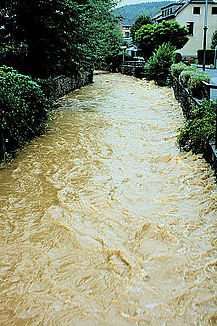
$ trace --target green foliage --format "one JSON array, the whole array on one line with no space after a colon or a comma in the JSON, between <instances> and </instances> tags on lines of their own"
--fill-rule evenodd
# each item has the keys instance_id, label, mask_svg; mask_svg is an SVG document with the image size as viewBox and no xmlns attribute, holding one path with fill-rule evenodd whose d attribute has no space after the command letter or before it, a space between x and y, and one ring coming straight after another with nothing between
<instances>
[{"instance_id":1,"label":"green foliage","mask_svg":"<svg viewBox=\"0 0 217 326\"><path fill-rule=\"evenodd\" d=\"M196 71L191 74L189 79L188 82L188 89L191 91L192 95L193 96L197 98L203 98L204 94L203 93L204 87L202 82L204 81L208 83L212 80L211 79L209 75L206 72L202 71Z\"/></svg>"},{"instance_id":2,"label":"green foliage","mask_svg":"<svg viewBox=\"0 0 217 326\"><path fill-rule=\"evenodd\" d=\"M214 49L215 47L216 45L217 47L217 29L213 34L211 40L211 48Z\"/></svg>"},{"instance_id":3,"label":"green foliage","mask_svg":"<svg viewBox=\"0 0 217 326\"><path fill-rule=\"evenodd\" d=\"M141 50L142 52L143 57L146 58L150 57L155 47L155 26L150 24L146 24L148 25L143 25L140 29L136 31L135 35L135 39L136 43Z\"/></svg>"},{"instance_id":4,"label":"green foliage","mask_svg":"<svg viewBox=\"0 0 217 326\"><path fill-rule=\"evenodd\" d=\"M189 79L192 78L190 77L196 73L196 68L192 69L194 68L189 67L189 69L185 70L183 70L179 76L179 80L182 85L187 88L188 86Z\"/></svg>"},{"instance_id":5,"label":"green foliage","mask_svg":"<svg viewBox=\"0 0 217 326\"><path fill-rule=\"evenodd\" d=\"M40 77L44 78L63 74L66 75L76 74L81 69L92 70L96 62L100 60L109 53L111 55L119 50L119 44L124 41L121 37L121 33L117 26L117 22L113 16L111 9L115 5L115 0L36 0L2 0L1 5L1 17L3 29L1 29L3 45L12 44L17 48L22 46L24 52L14 57L14 67L19 67L23 73L30 74L35 77ZM22 67L18 63L23 62Z\"/></svg>"},{"instance_id":6,"label":"green foliage","mask_svg":"<svg viewBox=\"0 0 217 326\"><path fill-rule=\"evenodd\" d=\"M182 54L178 52L174 52L173 55L173 63L178 63L182 61Z\"/></svg>"},{"instance_id":7,"label":"green foliage","mask_svg":"<svg viewBox=\"0 0 217 326\"><path fill-rule=\"evenodd\" d=\"M210 76L205 72L196 70L196 68L192 66L188 66L181 62L180 63L172 65L170 70L172 76L178 78L180 82L183 86L188 88L192 95L193 96L199 99L204 97L204 88L203 81L209 83L211 80Z\"/></svg>"},{"instance_id":8,"label":"green foliage","mask_svg":"<svg viewBox=\"0 0 217 326\"><path fill-rule=\"evenodd\" d=\"M159 43L157 44L161 44L165 42L170 43L177 49L181 49L188 41L189 40L188 35L188 31L186 27L182 26L178 23L175 21L163 21L163 22L159 24L156 26L155 35L155 40Z\"/></svg>"},{"instance_id":9,"label":"green foliage","mask_svg":"<svg viewBox=\"0 0 217 326\"><path fill-rule=\"evenodd\" d=\"M49 100L52 106L55 100L54 95L54 91L55 83L53 78L48 78L44 79L40 78L36 78L34 81L38 84L43 92Z\"/></svg>"},{"instance_id":10,"label":"green foliage","mask_svg":"<svg viewBox=\"0 0 217 326\"><path fill-rule=\"evenodd\" d=\"M142 53L144 57L150 56L153 50L158 46L164 43L169 43L174 46L176 50L181 48L187 43L188 39L188 33L187 28L174 21L164 21L156 26L148 25L142 26L135 34L136 43L138 47L142 49Z\"/></svg>"},{"instance_id":11,"label":"green foliage","mask_svg":"<svg viewBox=\"0 0 217 326\"><path fill-rule=\"evenodd\" d=\"M170 70L173 77L179 78L179 74L180 75L182 71L187 70L188 70L188 66L182 62L176 64L172 64Z\"/></svg>"},{"instance_id":12,"label":"green foliage","mask_svg":"<svg viewBox=\"0 0 217 326\"><path fill-rule=\"evenodd\" d=\"M148 60L148 64L144 67L144 77L149 80L154 80L158 85L162 86L169 85L170 68L172 64L173 58L173 54L175 50L175 46L174 48L170 43L164 43L155 51L152 57Z\"/></svg>"},{"instance_id":13,"label":"green foliage","mask_svg":"<svg viewBox=\"0 0 217 326\"><path fill-rule=\"evenodd\" d=\"M143 25L151 24L153 23L151 17L147 15L143 14L141 14L136 20L132 26L131 27L131 31L132 41L135 42L135 35L136 31L140 29Z\"/></svg>"},{"instance_id":14,"label":"green foliage","mask_svg":"<svg viewBox=\"0 0 217 326\"><path fill-rule=\"evenodd\" d=\"M186 151L192 150L196 154L200 153L204 153L206 150L206 146L209 141L214 139L216 124L216 120L217 104L209 101L204 100L201 105L196 108L191 110L190 113L189 119L185 122L185 126L180 130L180 134L178 138L179 146Z\"/></svg>"},{"instance_id":15,"label":"green foliage","mask_svg":"<svg viewBox=\"0 0 217 326\"><path fill-rule=\"evenodd\" d=\"M36 82L33 81L30 77L19 74L17 71L10 67L2 66L4 67L0 67L0 122L1 120L0 129L0 160L4 160L7 156L9 154L16 149L23 146L28 141L41 133L45 126L49 108L50 110L50 103Z\"/></svg>"}]
</instances>

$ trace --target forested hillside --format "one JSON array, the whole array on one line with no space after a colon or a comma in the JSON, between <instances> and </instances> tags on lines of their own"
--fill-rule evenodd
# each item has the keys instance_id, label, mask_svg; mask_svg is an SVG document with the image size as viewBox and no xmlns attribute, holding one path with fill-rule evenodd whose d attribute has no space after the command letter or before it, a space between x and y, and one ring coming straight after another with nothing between
<instances>
[{"instance_id":1,"label":"forested hillside","mask_svg":"<svg viewBox=\"0 0 217 326\"><path fill-rule=\"evenodd\" d=\"M137 4L128 5L115 9L115 13L116 11L117 15L121 15L124 19L133 23L138 16L143 13L151 16L151 17L155 15L161 8L171 3L171 1L157 1L155 2L149 2Z\"/></svg>"}]
</instances>

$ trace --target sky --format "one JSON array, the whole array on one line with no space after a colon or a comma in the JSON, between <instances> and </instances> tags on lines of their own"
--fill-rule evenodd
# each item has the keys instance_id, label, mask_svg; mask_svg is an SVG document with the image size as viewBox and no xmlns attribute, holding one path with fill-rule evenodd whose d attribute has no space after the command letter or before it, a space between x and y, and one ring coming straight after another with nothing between
<instances>
[{"instance_id":1,"label":"sky","mask_svg":"<svg viewBox=\"0 0 217 326\"><path fill-rule=\"evenodd\" d=\"M133 4L137 4L147 2L159 1L157 0L120 0L117 6L118 7L120 7L126 5Z\"/></svg>"}]
</instances>

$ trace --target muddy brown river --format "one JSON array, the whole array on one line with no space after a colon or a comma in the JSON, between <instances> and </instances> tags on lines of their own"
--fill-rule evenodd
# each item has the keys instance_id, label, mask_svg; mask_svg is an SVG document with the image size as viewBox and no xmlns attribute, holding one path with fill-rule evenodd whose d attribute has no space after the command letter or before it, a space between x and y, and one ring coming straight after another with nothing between
<instances>
[{"instance_id":1,"label":"muddy brown river","mask_svg":"<svg viewBox=\"0 0 217 326\"><path fill-rule=\"evenodd\" d=\"M176 144L178 128L183 125L182 113L171 89L158 87L152 83L117 74L95 75L94 83L61 99L57 110L52 113L53 119L46 134L27 145L17 157L0 170L0 256L0 325L7 326L37 325L108 326L150 326L217 325L217 265L216 242L217 189L213 172L201 156L180 152Z\"/></svg>"}]
</instances>

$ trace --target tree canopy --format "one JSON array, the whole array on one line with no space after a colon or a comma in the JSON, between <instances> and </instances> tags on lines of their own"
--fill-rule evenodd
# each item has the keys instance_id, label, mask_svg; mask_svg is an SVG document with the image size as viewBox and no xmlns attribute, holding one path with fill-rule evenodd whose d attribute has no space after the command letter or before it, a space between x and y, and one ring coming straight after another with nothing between
<instances>
[{"instance_id":1,"label":"tree canopy","mask_svg":"<svg viewBox=\"0 0 217 326\"><path fill-rule=\"evenodd\" d=\"M102 60L107 56L118 52L120 45L123 41L121 35L117 22L111 10L115 4L115 0L11 0L2 0L0 7L0 14L1 38L3 41L0 48L6 49L13 57L15 68L20 68L23 73L29 73L34 76L47 76L61 74L70 74L80 69L84 69L88 70L92 69L98 60Z\"/></svg>"},{"instance_id":2,"label":"tree canopy","mask_svg":"<svg viewBox=\"0 0 217 326\"><path fill-rule=\"evenodd\" d=\"M135 35L136 31L138 31L143 25L152 24L152 20L151 17L145 14L141 14L136 20L132 26L131 27L131 34L133 42L135 42Z\"/></svg>"},{"instance_id":3,"label":"tree canopy","mask_svg":"<svg viewBox=\"0 0 217 326\"><path fill-rule=\"evenodd\" d=\"M141 50L144 57L148 58L152 53L154 49L166 42L168 42L177 49L181 48L187 43L188 39L188 32L187 28L174 21L163 21L163 22L155 26L148 24L141 27L135 34L135 39L136 43Z\"/></svg>"}]
</instances>

